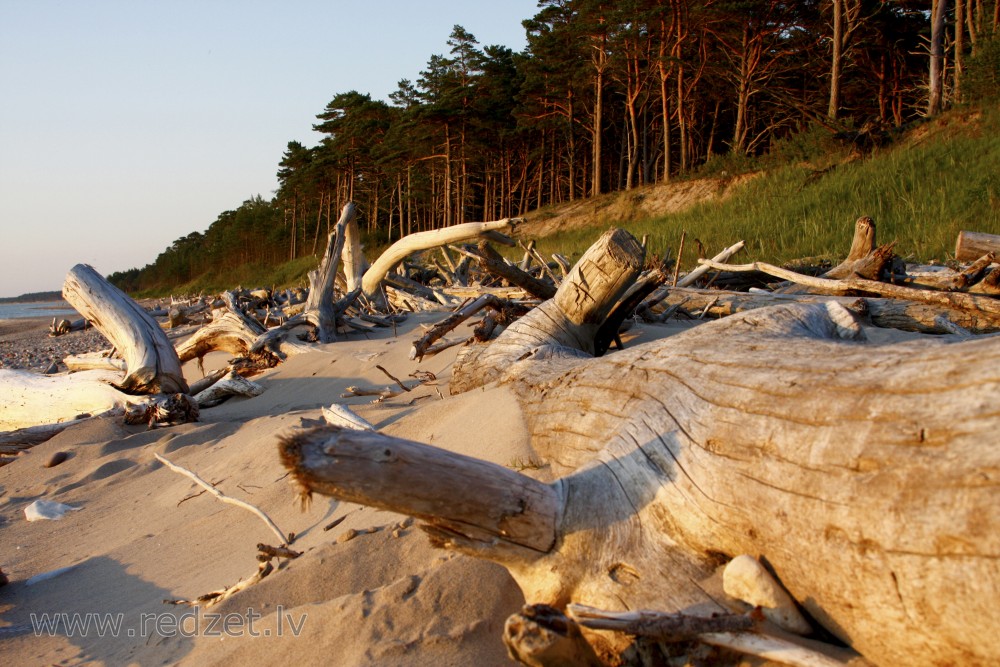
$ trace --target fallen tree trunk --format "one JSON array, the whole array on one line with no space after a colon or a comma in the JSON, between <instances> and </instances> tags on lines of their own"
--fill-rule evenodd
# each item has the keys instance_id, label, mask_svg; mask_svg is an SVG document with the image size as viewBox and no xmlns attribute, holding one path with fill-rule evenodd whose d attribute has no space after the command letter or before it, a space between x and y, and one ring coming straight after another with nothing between
<instances>
[{"instance_id":1,"label":"fallen tree trunk","mask_svg":"<svg viewBox=\"0 0 1000 667\"><path fill-rule=\"evenodd\" d=\"M711 260L699 260L703 265L722 270L737 271L761 271L808 287L818 292L837 295L872 295L881 297L902 299L944 308L964 311L976 324L976 328L986 331L1000 330L1000 301L991 297L959 292L941 292L933 290L924 290L859 278L846 278L842 280L833 280L806 276L762 262L740 265L721 264Z\"/></svg>"},{"instance_id":2,"label":"fallen tree trunk","mask_svg":"<svg viewBox=\"0 0 1000 667\"><path fill-rule=\"evenodd\" d=\"M408 488L408 477L389 479L389 470L415 445L426 458L428 446L365 438L363 448L373 460L365 471L335 463L341 452L358 450L358 435L333 429L283 444L283 458L302 487L425 517L434 542L503 563L519 583L527 600L564 608L569 601L607 610L650 609L706 615L727 611L723 598L706 585L718 564L740 554L758 555L816 621L876 664L989 665L1000 660L995 634L1000 618L995 602L1000 590L1000 450L994 446L1000 419L992 398L1000 388L1000 338L949 344L923 342L869 348L853 316L839 304L789 305L748 312L669 338L596 359L587 358L591 327L546 304L563 303L575 314L574 302L561 299L583 275L576 267L557 297L510 326L493 344L501 354L473 353L454 371L453 388L469 389L493 381L507 382L520 397L536 451L560 478L550 485L510 480L534 491L495 518L486 511L455 517L446 508L469 503L469 487L447 484L467 471L488 479L481 463L442 453L451 463L429 504ZM620 655L632 639L587 630L587 638L605 660ZM506 527L513 520L543 528L528 543ZM627 262L604 264L611 284L634 270ZM550 329L531 316L539 311L558 321ZM546 548L549 519L554 517L551 548ZM618 289L600 290L614 303ZM511 471L493 465L495 475Z\"/></svg>"},{"instance_id":3,"label":"fallen tree trunk","mask_svg":"<svg viewBox=\"0 0 1000 667\"><path fill-rule=\"evenodd\" d=\"M960 262L973 261L988 253L1000 253L1000 235L969 231L960 231L956 240L955 259Z\"/></svg>"},{"instance_id":4,"label":"fallen tree trunk","mask_svg":"<svg viewBox=\"0 0 1000 667\"><path fill-rule=\"evenodd\" d=\"M111 342L125 360L126 376L118 386L126 393L140 394L171 393L186 393L188 389L181 370L181 365L173 346L157 323L134 301L107 281L88 265L78 264L67 275L63 289L63 297Z\"/></svg>"},{"instance_id":5,"label":"fallen tree trunk","mask_svg":"<svg viewBox=\"0 0 1000 667\"><path fill-rule=\"evenodd\" d=\"M928 334L949 334L951 330L942 324L942 318L975 334L991 333L999 330L996 322L964 309L950 308L900 299L872 297L855 297L806 294L780 294L756 292L751 293L720 290L685 288L672 289L661 302L664 307L681 306L691 311L707 311L706 315L716 318L725 317L745 311L772 306L796 303L806 304L835 301L855 312L864 313L874 326Z\"/></svg>"}]
</instances>

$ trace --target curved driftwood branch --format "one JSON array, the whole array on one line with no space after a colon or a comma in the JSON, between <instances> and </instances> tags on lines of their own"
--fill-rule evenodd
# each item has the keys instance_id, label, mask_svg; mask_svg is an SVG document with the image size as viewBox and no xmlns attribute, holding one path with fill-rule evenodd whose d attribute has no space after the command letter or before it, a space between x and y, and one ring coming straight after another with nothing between
<instances>
[{"instance_id":1,"label":"curved driftwood branch","mask_svg":"<svg viewBox=\"0 0 1000 667\"><path fill-rule=\"evenodd\" d=\"M414 252L452 243L456 243L475 238L487 232L513 228L524 220L520 218L506 218L499 221L466 223L440 229L412 234L401 239L388 248L371 266L364 274L362 285L364 295L370 299L375 297L382 280L394 266Z\"/></svg>"},{"instance_id":2,"label":"curved driftwood branch","mask_svg":"<svg viewBox=\"0 0 1000 667\"><path fill-rule=\"evenodd\" d=\"M77 264L67 275L63 289L63 297L108 339L124 358L127 372L119 386L127 393L184 393L188 390L177 354L163 331L141 306L108 282L89 265Z\"/></svg>"},{"instance_id":3,"label":"curved driftwood branch","mask_svg":"<svg viewBox=\"0 0 1000 667\"><path fill-rule=\"evenodd\" d=\"M262 324L246 315L238 306L233 293L227 292L222 295L227 308L223 311L216 311L216 317L207 325L202 327L177 347L177 353L181 362L202 357L212 351L224 351L237 357L249 358L262 367L270 367L275 365L277 360L266 348L254 349L254 343L267 332Z\"/></svg>"},{"instance_id":4,"label":"curved driftwood branch","mask_svg":"<svg viewBox=\"0 0 1000 667\"><path fill-rule=\"evenodd\" d=\"M261 509L251 504L227 495L218 490L214 485L210 484L194 472L170 461L158 453L154 453L154 457L169 469L188 478L207 491L222 502L236 506L251 512L263 521L268 528L278 537L280 546L292 543L289 535L282 532L270 517Z\"/></svg>"},{"instance_id":5,"label":"curved driftwood branch","mask_svg":"<svg viewBox=\"0 0 1000 667\"><path fill-rule=\"evenodd\" d=\"M563 608L569 601L607 610L650 609L703 615L727 611L707 583L720 563L740 554L757 555L818 623L876 664L940 665L991 665L1000 661L995 634L1000 618L995 601L1000 593L1000 449L995 446L1000 420L993 398L1000 389L1000 339L870 346L851 313L837 303L781 306L748 312L701 326L689 332L596 359L581 351L588 341L559 327L546 339L563 353L541 355L542 333L528 345L513 324L490 347L515 341L532 354L520 361L480 354L475 364L455 369L453 383L469 388L491 378L508 384L520 400L535 451L560 479L547 487L555 507L541 514L557 518L553 545L532 558L499 547L495 538L440 542L506 564L528 600ZM371 504L409 492L411 477L395 473L397 446L366 439L367 464L359 469L335 448L314 447L309 456L286 457L300 483L307 487ZM464 490L428 467L422 485L438 491L420 515L432 524L455 506L471 507L483 491L477 481ZM586 635L601 656L618 655L629 643L619 635ZM633 268L611 262L605 281L616 283ZM446 464L451 455L441 453L434 467L451 472L467 467ZM475 514L497 517L486 507L463 516L463 524L476 524ZM483 374L477 365L499 364ZM484 481L498 472L486 467ZM574 321L564 312L558 323Z\"/></svg>"}]
</instances>

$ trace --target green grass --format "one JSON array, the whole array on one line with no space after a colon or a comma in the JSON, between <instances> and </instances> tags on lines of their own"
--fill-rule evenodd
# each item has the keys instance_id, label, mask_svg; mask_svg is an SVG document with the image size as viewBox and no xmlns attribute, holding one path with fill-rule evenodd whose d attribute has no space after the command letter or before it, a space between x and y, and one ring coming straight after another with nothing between
<instances>
[{"instance_id":1,"label":"green grass","mask_svg":"<svg viewBox=\"0 0 1000 667\"><path fill-rule=\"evenodd\" d=\"M829 155L817 156L810 162L775 164L776 160L764 160L766 172L743 185L727 200L701 203L682 213L619 224L637 237L648 234L651 253L676 252L682 230L688 231L682 267L690 267L697 257L693 238L699 238L710 255L743 238L747 246L742 258L776 263L803 257L843 257L849 249L855 220L865 214L875 219L879 243L896 240L896 253L915 261L946 260L952 256L958 232L963 229L1000 234L1000 112L993 107L980 113L963 109L921 125L892 144L863 159L845 162L821 173L816 167L829 167ZM537 241L540 252L579 255L603 229L592 228L567 231Z\"/></svg>"},{"instance_id":2,"label":"green grass","mask_svg":"<svg viewBox=\"0 0 1000 667\"><path fill-rule=\"evenodd\" d=\"M282 288L308 285L307 273L318 266L319 260L312 256L305 256L276 265L251 264L215 271L205 274L190 282L170 288L157 288L143 291L133 295L139 298L148 298L161 297L169 295L215 294L241 286L247 288L266 287Z\"/></svg>"}]
</instances>

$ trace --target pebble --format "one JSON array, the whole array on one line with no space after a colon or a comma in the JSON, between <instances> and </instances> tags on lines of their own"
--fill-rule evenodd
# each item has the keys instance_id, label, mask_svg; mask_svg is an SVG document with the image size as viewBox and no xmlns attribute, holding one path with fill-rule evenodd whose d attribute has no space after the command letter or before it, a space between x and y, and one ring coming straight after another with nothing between
<instances>
[{"instance_id":1,"label":"pebble","mask_svg":"<svg viewBox=\"0 0 1000 667\"><path fill-rule=\"evenodd\" d=\"M29 329L15 335L9 335L0 341L0 369L27 370L48 374L68 371L62 360L68 356L111 348L111 344L95 329L72 332L56 337L50 337L47 330L31 324Z\"/></svg>"}]
</instances>

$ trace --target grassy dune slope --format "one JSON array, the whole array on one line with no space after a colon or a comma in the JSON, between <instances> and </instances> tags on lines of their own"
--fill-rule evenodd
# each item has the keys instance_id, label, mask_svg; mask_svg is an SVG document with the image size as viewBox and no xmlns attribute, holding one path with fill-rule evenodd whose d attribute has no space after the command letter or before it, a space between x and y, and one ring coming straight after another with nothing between
<instances>
[{"instance_id":1,"label":"grassy dune slope","mask_svg":"<svg viewBox=\"0 0 1000 667\"><path fill-rule=\"evenodd\" d=\"M717 165L721 175L698 187L687 181L601 197L585 206L576 223L553 208L530 215L527 233L553 229L547 222L558 217L561 229L538 241L542 252L578 253L596 236L593 227L622 226L637 236L648 234L651 251L661 253L677 246L683 229L689 232L684 264L693 263L696 253L693 237L701 240L710 254L742 238L748 243L745 257L775 262L810 256L843 256L849 248L854 219L866 214L877 222L879 242L897 240L897 253L915 260L946 260L953 255L957 233L963 229L1000 234L1000 113L997 109L955 112L913 128L891 144L863 158L825 138L799 138L762 160L755 177L733 177ZM650 215L643 205L645 199L670 200L669 189L706 194L686 201L672 212Z\"/></svg>"}]
</instances>

